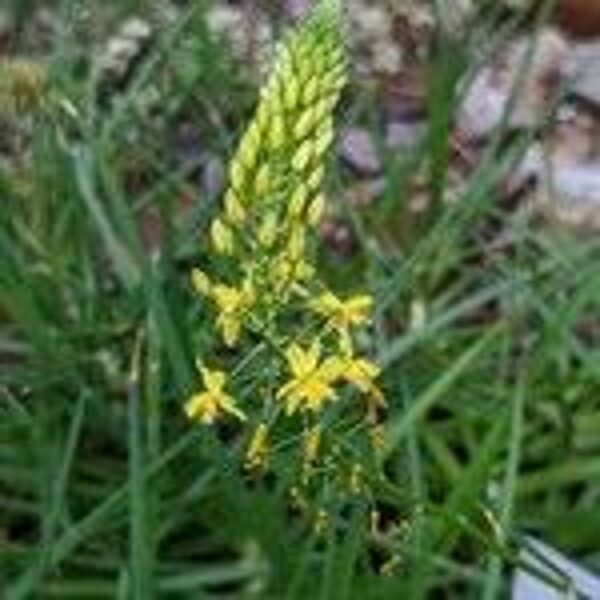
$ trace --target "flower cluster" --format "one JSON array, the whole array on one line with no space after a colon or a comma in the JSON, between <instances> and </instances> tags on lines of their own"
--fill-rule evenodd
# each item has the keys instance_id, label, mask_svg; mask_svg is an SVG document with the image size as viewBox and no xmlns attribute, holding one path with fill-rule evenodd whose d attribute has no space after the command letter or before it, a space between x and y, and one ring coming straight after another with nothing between
<instances>
[{"instance_id":1,"label":"flower cluster","mask_svg":"<svg viewBox=\"0 0 600 600\"><path fill-rule=\"evenodd\" d=\"M229 170L230 185L225 194L222 209L209 226L212 252L225 267L226 279L216 279L204 270L193 269L191 283L209 311L213 311L216 332L224 345L239 352L252 343L264 347L262 366L253 373L261 392L243 404L224 391L228 383L223 372L200 367L206 392L193 395L185 407L189 417L207 424L227 415L249 424L253 432L246 443L245 464L251 470L266 469L276 445L289 447L282 438L303 440L298 445L306 474L324 457L324 438L331 421L326 418L330 406L337 406L349 387L365 400L349 404L356 417L353 432L376 428L384 397L375 382L379 372L378 366L355 351L354 331L369 322L372 297L361 294L343 300L327 288L317 274L311 251L311 233L318 224L326 201L323 193L324 157L334 138L333 114L345 82L345 62L338 1L322 0L312 15L302 26L290 33L278 50L272 73L263 88L257 110L240 143ZM354 479L357 471L355 462L350 470Z\"/></svg>"}]
</instances>

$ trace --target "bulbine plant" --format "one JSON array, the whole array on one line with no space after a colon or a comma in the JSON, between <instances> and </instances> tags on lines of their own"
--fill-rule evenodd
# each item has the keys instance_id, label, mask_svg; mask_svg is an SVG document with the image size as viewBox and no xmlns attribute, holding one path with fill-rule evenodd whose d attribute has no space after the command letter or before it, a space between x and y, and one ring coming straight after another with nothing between
<instances>
[{"instance_id":1,"label":"bulbine plant","mask_svg":"<svg viewBox=\"0 0 600 600\"><path fill-rule=\"evenodd\" d=\"M333 113L347 79L341 8L339 0L322 0L303 24L289 33L277 50L271 74L261 90L259 104L231 162L228 187L221 210L209 227L213 261L205 268L192 270L192 283L204 306L214 317L215 349L197 359L201 388L192 394L184 407L189 419L208 426L228 419L239 424L242 442L241 459L250 474L271 472L287 483L295 498L319 496L323 501L349 492L368 492L370 467L384 438L381 421L385 400L376 382L380 368L359 351L355 334L369 322L373 299L364 293L342 298L327 287L315 266L313 234L325 206L323 187L326 154L334 138Z\"/></svg>"}]
</instances>

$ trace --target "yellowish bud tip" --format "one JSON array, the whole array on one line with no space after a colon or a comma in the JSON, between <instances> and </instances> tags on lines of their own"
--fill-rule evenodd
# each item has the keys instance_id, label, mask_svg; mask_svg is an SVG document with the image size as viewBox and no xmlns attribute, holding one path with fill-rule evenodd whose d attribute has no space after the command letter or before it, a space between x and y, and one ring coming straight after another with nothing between
<instances>
[{"instance_id":1,"label":"yellowish bud tip","mask_svg":"<svg viewBox=\"0 0 600 600\"><path fill-rule=\"evenodd\" d=\"M288 211L292 218L298 218L302 213L306 205L308 199L309 191L306 185L300 183L296 188L291 197L289 206Z\"/></svg>"},{"instance_id":2,"label":"yellowish bud tip","mask_svg":"<svg viewBox=\"0 0 600 600\"><path fill-rule=\"evenodd\" d=\"M268 428L265 423L260 423L257 427L250 441L245 457L245 467L249 470L263 470L267 467L269 449Z\"/></svg>"},{"instance_id":3,"label":"yellowish bud tip","mask_svg":"<svg viewBox=\"0 0 600 600\"><path fill-rule=\"evenodd\" d=\"M193 268L191 275L192 284L195 290L199 295L206 296L210 295L211 288L211 284L210 280L206 274L198 268Z\"/></svg>"},{"instance_id":4,"label":"yellowish bud tip","mask_svg":"<svg viewBox=\"0 0 600 600\"><path fill-rule=\"evenodd\" d=\"M307 217L309 224L314 227L318 225L323 215L326 203L325 196L324 194L319 194L312 202L309 207Z\"/></svg>"},{"instance_id":5,"label":"yellowish bud tip","mask_svg":"<svg viewBox=\"0 0 600 600\"><path fill-rule=\"evenodd\" d=\"M286 139L285 123L282 114L276 114L272 117L268 134L269 143L272 149L277 150L284 146Z\"/></svg>"},{"instance_id":6,"label":"yellowish bud tip","mask_svg":"<svg viewBox=\"0 0 600 600\"><path fill-rule=\"evenodd\" d=\"M227 254L232 254L234 245L233 235L230 229L219 219L215 219L211 226L211 237L214 248L218 253Z\"/></svg>"},{"instance_id":7,"label":"yellowish bud tip","mask_svg":"<svg viewBox=\"0 0 600 600\"><path fill-rule=\"evenodd\" d=\"M314 143L310 140L305 140L300 146L292 158L292 166L295 171L299 173L305 172L314 155Z\"/></svg>"},{"instance_id":8,"label":"yellowish bud tip","mask_svg":"<svg viewBox=\"0 0 600 600\"><path fill-rule=\"evenodd\" d=\"M268 194L271 188L271 170L269 164L265 162L259 169L256 175L254 185L254 189L255 193L258 198L262 197Z\"/></svg>"},{"instance_id":9,"label":"yellowish bud tip","mask_svg":"<svg viewBox=\"0 0 600 600\"><path fill-rule=\"evenodd\" d=\"M276 214L273 212L269 212L266 216L258 232L258 239L260 244L266 249L272 247L277 237L278 223Z\"/></svg>"},{"instance_id":10,"label":"yellowish bud tip","mask_svg":"<svg viewBox=\"0 0 600 600\"><path fill-rule=\"evenodd\" d=\"M233 224L239 226L243 224L246 218L246 212L239 198L233 190L229 190L226 195L224 200L225 212L228 220Z\"/></svg>"},{"instance_id":11,"label":"yellowish bud tip","mask_svg":"<svg viewBox=\"0 0 600 600\"><path fill-rule=\"evenodd\" d=\"M321 443L321 429L319 425L316 425L309 430L305 432L304 447L304 459L307 464L311 464L317 461Z\"/></svg>"}]
</instances>

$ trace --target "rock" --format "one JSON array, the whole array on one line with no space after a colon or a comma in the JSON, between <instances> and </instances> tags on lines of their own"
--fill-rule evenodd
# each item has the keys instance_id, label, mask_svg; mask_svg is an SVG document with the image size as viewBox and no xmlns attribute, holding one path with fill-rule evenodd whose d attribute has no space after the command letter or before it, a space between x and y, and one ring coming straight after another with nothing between
<instances>
[{"instance_id":1,"label":"rock","mask_svg":"<svg viewBox=\"0 0 600 600\"><path fill-rule=\"evenodd\" d=\"M207 154L205 160L201 178L201 188L204 196L210 200L214 200L220 196L224 190L226 183L226 170L222 160L219 156L212 154Z\"/></svg>"},{"instance_id":2,"label":"rock","mask_svg":"<svg viewBox=\"0 0 600 600\"><path fill-rule=\"evenodd\" d=\"M284 0L283 5L284 10L286 15L294 21L299 20L309 13L310 9L310 0Z\"/></svg>"},{"instance_id":3,"label":"rock","mask_svg":"<svg viewBox=\"0 0 600 600\"><path fill-rule=\"evenodd\" d=\"M516 194L531 182L538 180L544 169L545 160L543 147L538 142L528 148L516 166L508 176L506 183L506 192L510 195Z\"/></svg>"},{"instance_id":4,"label":"rock","mask_svg":"<svg viewBox=\"0 0 600 600\"><path fill-rule=\"evenodd\" d=\"M258 67L259 71L267 67L271 57L273 41L273 30L263 11L256 9L250 11L242 6L228 5L218 3L208 10L206 18L209 30L216 36L223 39L229 46L234 56L237 60L250 62L252 67Z\"/></svg>"},{"instance_id":5,"label":"rock","mask_svg":"<svg viewBox=\"0 0 600 600\"><path fill-rule=\"evenodd\" d=\"M401 69L403 62L403 50L394 38L393 21L387 8L364 0L351 0L348 6L352 43L354 47L353 54L356 58L355 62L357 71L366 75L396 73Z\"/></svg>"},{"instance_id":6,"label":"rock","mask_svg":"<svg viewBox=\"0 0 600 600\"><path fill-rule=\"evenodd\" d=\"M124 79L128 73L133 63L143 52L152 34L152 28L148 23L138 18L131 18L124 22L114 36L109 39L104 50L98 58L97 65L100 71L104 76L118 80Z\"/></svg>"},{"instance_id":7,"label":"rock","mask_svg":"<svg viewBox=\"0 0 600 600\"><path fill-rule=\"evenodd\" d=\"M509 94L499 83L493 69L486 67L476 75L464 99L459 112L457 122L458 129L469 139L479 140L486 137L498 126L502 119Z\"/></svg>"},{"instance_id":8,"label":"rock","mask_svg":"<svg viewBox=\"0 0 600 600\"><path fill-rule=\"evenodd\" d=\"M570 57L572 71L572 79L571 88L576 94L589 102L600 106L600 41L595 41L591 42L572 43Z\"/></svg>"},{"instance_id":9,"label":"rock","mask_svg":"<svg viewBox=\"0 0 600 600\"><path fill-rule=\"evenodd\" d=\"M558 92L558 84L568 72L568 44L560 34L552 29L546 29L536 41L528 37L515 40L498 59L483 68L475 77L466 94L457 119L458 128L468 139L485 139L501 122L516 85L520 87L513 110L506 121L511 128L529 128L538 124Z\"/></svg>"},{"instance_id":10,"label":"rock","mask_svg":"<svg viewBox=\"0 0 600 600\"><path fill-rule=\"evenodd\" d=\"M351 229L346 224L339 220L332 217L326 217L321 225L320 231L322 239L328 248L335 254L341 258L346 258L352 255L357 250L357 241Z\"/></svg>"},{"instance_id":11,"label":"rock","mask_svg":"<svg viewBox=\"0 0 600 600\"><path fill-rule=\"evenodd\" d=\"M386 183L384 178L376 178L378 179L360 181L349 187L344 194L344 201L355 208L371 205L374 200L384 192Z\"/></svg>"},{"instance_id":12,"label":"rock","mask_svg":"<svg viewBox=\"0 0 600 600\"><path fill-rule=\"evenodd\" d=\"M586 162L596 159L600 149L598 143L600 139L600 123L594 115L580 106L563 107L559 112L556 127L547 137L547 143L554 162L564 165Z\"/></svg>"},{"instance_id":13,"label":"rock","mask_svg":"<svg viewBox=\"0 0 600 600\"><path fill-rule=\"evenodd\" d=\"M371 66L374 72L379 73L395 73L399 72L403 64L403 54L402 49L391 41L386 39L374 42L372 46L372 57Z\"/></svg>"},{"instance_id":14,"label":"rock","mask_svg":"<svg viewBox=\"0 0 600 600\"><path fill-rule=\"evenodd\" d=\"M377 39L385 38L390 36L392 31L392 25L387 10L383 7L365 3L366 2L354 2L353 10L349 15L356 29L356 37L358 42L368 42Z\"/></svg>"},{"instance_id":15,"label":"rock","mask_svg":"<svg viewBox=\"0 0 600 600\"><path fill-rule=\"evenodd\" d=\"M136 41L125 38L116 37L109 40L106 49L99 62L99 67L102 72L109 73L119 79L123 78L126 74L133 59L139 54L140 50L138 43Z\"/></svg>"},{"instance_id":16,"label":"rock","mask_svg":"<svg viewBox=\"0 0 600 600\"><path fill-rule=\"evenodd\" d=\"M474 13L472 0L440 0L438 3L439 17L440 23L444 30L450 35L454 36L462 34Z\"/></svg>"},{"instance_id":17,"label":"rock","mask_svg":"<svg viewBox=\"0 0 600 600\"><path fill-rule=\"evenodd\" d=\"M543 183L534 199L534 207L547 216L563 225L585 231L590 231L600 232L600 161L580 164L550 164L544 172Z\"/></svg>"},{"instance_id":18,"label":"rock","mask_svg":"<svg viewBox=\"0 0 600 600\"><path fill-rule=\"evenodd\" d=\"M368 176L374 176L381 172L381 164L378 153L370 133L365 129L354 127L349 127L342 130L340 137L339 148L340 156L344 162L356 171L359 175Z\"/></svg>"},{"instance_id":19,"label":"rock","mask_svg":"<svg viewBox=\"0 0 600 600\"><path fill-rule=\"evenodd\" d=\"M418 144L421 140L426 131L426 124L422 121L408 121L402 122L392 121L386 126L385 137L386 146L391 150L412 148Z\"/></svg>"}]
</instances>

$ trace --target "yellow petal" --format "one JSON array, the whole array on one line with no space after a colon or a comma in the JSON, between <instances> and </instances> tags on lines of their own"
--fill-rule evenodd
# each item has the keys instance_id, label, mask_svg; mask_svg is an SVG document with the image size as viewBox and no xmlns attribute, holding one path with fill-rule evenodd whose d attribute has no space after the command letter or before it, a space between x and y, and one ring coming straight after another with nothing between
<instances>
[{"instance_id":1,"label":"yellow petal","mask_svg":"<svg viewBox=\"0 0 600 600\"><path fill-rule=\"evenodd\" d=\"M337 379L343 374L345 365L343 360L338 357L329 357L324 361L319 369L319 373L320 377L329 382L333 382Z\"/></svg>"},{"instance_id":2,"label":"yellow petal","mask_svg":"<svg viewBox=\"0 0 600 600\"><path fill-rule=\"evenodd\" d=\"M296 376L301 376L304 372L305 354L301 347L296 344L291 344L288 348L285 353L291 372Z\"/></svg>"},{"instance_id":3,"label":"yellow petal","mask_svg":"<svg viewBox=\"0 0 600 600\"><path fill-rule=\"evenodd\" d=\"M204 392L205 393L194 394L186 404L184 408L186 414L190 420L198 420L206 424L212 424L215 420L218 414L218 409L213 397L212 394Z\"/></svg>"},{"instance_id":4,"label":"yellow petal","mask_svg":"<svg viewBox=\"0 0 600 600\"><path fill-rule=\"evenodd\" d=\"M236 404L232 397L225 395L221 395L219 399L219 403L223 411L228 413L236 417L241 421L246 421L247 417L244 412L239 409Z\"/></svg>"},{"instance_id":5,"label":"yellow petal","mask_svg":"<svg viewBox=\"0 0 600 600\"><path fill-rule=\"evenodd\" d=\"M341 301L329 290L320 295L318 298L311 303L312 308L318 312L326 316L330 316L336 313L342 305Z\"/></svg>"},{"instance_id":6,"label":"yellow petal","mask_svg":"<svg viewBox=\"0 0 600 600\"><path fill-rule=\"evenodd\" d=\"M305 364L308 371L314 371L318 364L320 358L321 352L321 348L319 340L315 339L311 345L307 353L305 353Z\"/></svg>"},{"instance_id":7,"label":"yellow petal","mask_svg":"<svg viewBox=\"0 0 600 600\"><path fill-rule=\"evenodd\" d=\"M359 324L367 320L373 304L373 300L371 296L365 295L359 295L361 296L356 296L348 300L345 304L344 310L349 320L354 324Z\"/></svg>"},{"instance_id":8,"label":"yellow petal","mask_svg":"<svg viewBox=\"0 0 600 600\"><path fill-rule=\"evenodd\" d=\"M234 288L220 284L213 286L212 291L214 300L218 307L222 312L229 313L235 312L239 307L241 303L241 295L239 291Z\"/></svg>"},{"instance_id":9,"label":"yellow petal","mask_svg":"<svg viewBox=\"0 0 600 600\"><path fill-rule=\"evenodd\" d=\"M226 375L222 371L216 370L212 370L202 366L201 371L202 378L205 386L209 391L216 393L220 392L224 386L226 381Z\"/></svg>"},{"instance_id":10,"label":"yellow petal","mask_svg":"<svg viewBox=\"0 0 600 600\"><path fill-rule=\"evenodd\" d=\"M234 347L236 344L239 338L241 330L241 321L237 316L226 314L222 314L217 320L217 325L219 325L222 331L223 339L225 343L228 347Z\"/></svg>"}]
</instances>

